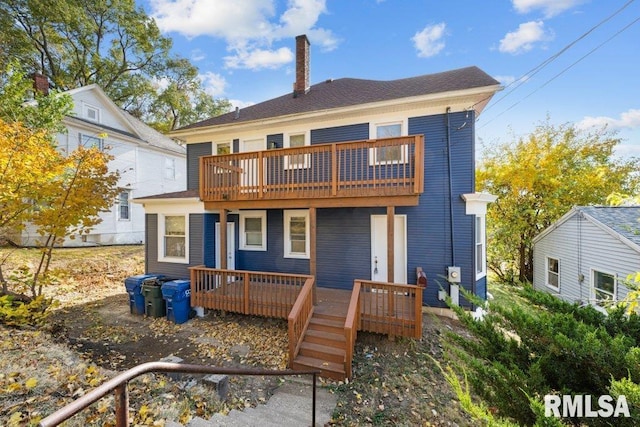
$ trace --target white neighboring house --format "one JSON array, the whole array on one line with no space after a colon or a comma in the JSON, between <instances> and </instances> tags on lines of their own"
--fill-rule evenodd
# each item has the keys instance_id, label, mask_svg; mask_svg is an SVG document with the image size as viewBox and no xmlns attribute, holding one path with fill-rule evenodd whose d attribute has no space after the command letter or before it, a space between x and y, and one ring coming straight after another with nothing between
<instances>
[{"instance_id":1,"label":"white neighboring house","mask_svg":"<svg viewBox=\"0 0 640 427\"><path fill-rule=\"evenodd\" d=\"M139 204L131 203L132 199L162 193L181 191L186 189L186 149L170 138L156 131L117 106L98 85L93 84L64 92L73 98L74 105L72 114L63 119L68 132L57 135L59 148L65 152L71 152L81 144L87 146L96 146L109 152L114 158L109 164L110 171L117 171L121 174L118 185L121 190L110 211L100 213L101 222L92 229L89 234L65 239L63 246L79 246L133 244L142 244L145 236L145 217L144 208ZM26 246L35 246L39 237L32 227L27 227L22 236L22 244Z\"/></svg>"},{"instance_id":2,"label":"white neighboring house","mask_svg":"<svg viewBox=\"0 0 640 427\"><path fill-rule=\"evenodd\" d=\"M640 271L640 206L593 206L591 207L575 207L534 239L534 274L533 281L535 289L547 291L569 302L588 303L598 306L606 305L606 301L619 301L625 298L629 290L624 284L629 274Z\"/></svg>"}]
</instances>

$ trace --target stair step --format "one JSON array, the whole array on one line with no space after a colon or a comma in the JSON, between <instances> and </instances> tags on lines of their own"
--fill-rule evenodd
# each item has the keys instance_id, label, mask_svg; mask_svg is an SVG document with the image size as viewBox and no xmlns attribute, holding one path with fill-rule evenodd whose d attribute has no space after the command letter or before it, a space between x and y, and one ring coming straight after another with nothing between
<instances>
[{"instance_id":1,"label":"stair step","mask_svg":"<svg viewBox=\"0 0 640 427\"><path fill-rule=\"evenodd\" d=\"M346 314L344 315L339 315L334 313L336 312L326 312L328 313L323 312L321 307L316 306L314 309L313 317L337 321L344 325L344 323L346 319Z\"/></svg>"},{"instance_id":2,"label":"stair step","mask_svg":"<svg viewBox=\"0 0 640 427\"><path fill-rule=\"evenodd\" d=\"M310 357L321 359L324 361L333 362L343 364L345 360L346 353L344 348L340 349L335 347L303 341L300 346L300 355Z\"/></svg>"},{"instance_id":3,"label":"stair step","mask_svg":"<svg viewBox=\"0 0 640 427\"><path fill-rule=\"evenodd\" d=\"M310 319L308 329L321 330L334 333L341 333L344 329L344 322L340 322L336 320L320 318L314 316Z\"/></svg>"},{"instance_id":4,"label":"stair step","mask_svg":"<svg viewBox=\"0 0 640 427\"><path fill-rule=\"evenodd\" d=\"M321 376L338 380L344 380L346 376L343 363L330 362L311 357L298 355L292 363L292 368L300 370L309 369L316 369L321 371Z\"/></svg>"},{"instance_id":5,"label":"stair step","mask_svg":"<svg viewBox=\"0 0 640 427\"><path fill-rule=\"evenodd\" d=\"M346 345L346 339L343 333L339 334L320 330L311 329L307 329L304 341L317 344L322 344L338 348L345 349Z\"/></svg>"}]
</instances>

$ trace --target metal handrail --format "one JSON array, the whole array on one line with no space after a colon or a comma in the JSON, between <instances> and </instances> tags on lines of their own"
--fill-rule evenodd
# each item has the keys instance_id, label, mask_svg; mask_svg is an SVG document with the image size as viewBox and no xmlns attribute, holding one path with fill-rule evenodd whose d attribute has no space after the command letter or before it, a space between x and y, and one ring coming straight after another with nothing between
<instances>
[{"instance_id":1,"label":"metal handrail","mask_svg":"<svg viewBox=\"0 0 640 427\"><path fill-rule=\"evenodd\" d=\"M71 417L104 397L110 392L115 391L116 427L127 427L129 418L128 408L129 404L127 383L131 380L143 374L154 372L162 372L207 374L274 376L313 375L312 410L312 426L315 426L316 410L316 377L321 372L314 370L280 370L254 369L242 369L162 362L148 362L134 367L120 374L94 389L83 396L60 409L40 421L40 427L57 426Z\"/></svg>"}]
</instances>

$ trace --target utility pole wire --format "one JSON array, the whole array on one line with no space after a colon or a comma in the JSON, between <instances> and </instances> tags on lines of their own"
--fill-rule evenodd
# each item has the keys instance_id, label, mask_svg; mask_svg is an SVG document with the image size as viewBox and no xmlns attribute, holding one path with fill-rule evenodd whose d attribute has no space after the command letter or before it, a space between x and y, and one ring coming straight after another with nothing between
<instances>
[{"instance_id":1,"label":"utility pole wire","mask_svg":"<svg viewBox=\"0 0 640 427\"><path fill-rule=\"evenodd\" d=\"M635 24L640 20L640 16L633 21L615 33L610 37L598 45L574 62L552 77L540 86L531 92L523 98L513 104L506 109L483 124L480 128L482 128L513 108L543 88L577 64L583 60L603 46L623 32Z\"/></svg>"},{"instance_id":2,"label":"utility pole wire","mask_svg":"<svg viewBox=\"0 0 640 427\"><path fill-rule=\"evenodd\" d=\"M601 21L556 53L548 58L538 65L517 79L507 85L504 89L507 89L515 85L512 89L507 92L490 105L485 108L484 112L490 109L512 93L527 81L576 44L585 38L594 31L620 13L636 0L630 0L623 5L623 6ZM469 109L473 109L476 105L485 101L491 97L489 96L472 105Z\"/></svg>"}]
</instances>

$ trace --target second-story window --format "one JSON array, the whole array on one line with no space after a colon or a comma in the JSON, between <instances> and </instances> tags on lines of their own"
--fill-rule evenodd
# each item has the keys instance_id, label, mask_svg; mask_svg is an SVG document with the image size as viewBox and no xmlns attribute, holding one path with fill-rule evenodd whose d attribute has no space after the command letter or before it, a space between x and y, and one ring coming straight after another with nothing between
<instances>
[{"instance_id":1,"label":"second-story window","mask_svg":"<svg viewBox=\"0 0 640 427\"><path fill-rule=\"evenodd\" d=\"M220 155L229 154L231 153L231 143L229 142L225 142L223 143L217 143L216 146L216 155Z\"/></svg>"},{"instance_id":2,"label":"second-story window","mask_svg":"<svg viewBox=\"0 0 640 427\"><path fill-rule=\"evenodd\" d=\"M104 148L104 140L96 136L79 133L79 145L80 145L86 148L97 148L102 151Z\"/></svg>"},{"instance_id":3,"label":"second-story window","mask_svg":"<svg viewBox=\"0 0 640 427\"><path fill-rule=\"evenodd\" d=\"M396 146L384 146L376 148L374 155L375 155L375 159L374 163L379 164L401 163L405 162L406 156L404 152L406 150L406 146L394 145ZM376 125L376 139L399 137L402 136L402 123L389 123L385 124Z\"/></svg>"},{"instance_id":4,"label":"second-story window","mask_svg":"<svg viewBox=\"0 0 640 427\"><path fill-rule=\"evenodd\" d=\"M286 168L290 169L307 168L309 163L309 154L302 153L289 155L285 158L285 164ZM306 146L306 135L303 133L299 134L293 134L289 135L289 148L300 148Z\"/></svg>"},{"instance_id":5,"label":"second-story window","mask_svg":"<svg viewBox=\"0 0 640 427\"><path fill-rule=\"evenodd\" d=\"M119 206L118 210L119 214L118 216L119 220L130 220L130 212L129 191L125 190L120 192L118 200L118 204Z\"/></svg>"}]
</instances>

